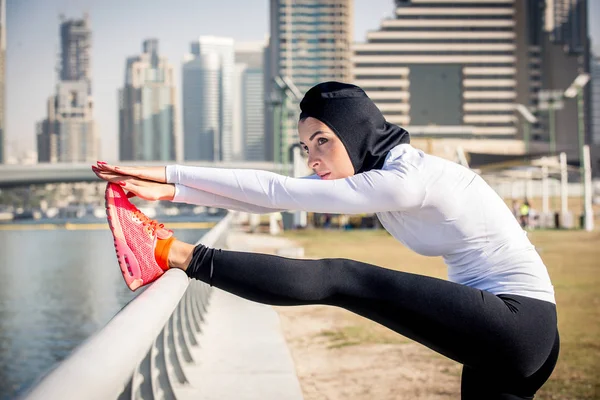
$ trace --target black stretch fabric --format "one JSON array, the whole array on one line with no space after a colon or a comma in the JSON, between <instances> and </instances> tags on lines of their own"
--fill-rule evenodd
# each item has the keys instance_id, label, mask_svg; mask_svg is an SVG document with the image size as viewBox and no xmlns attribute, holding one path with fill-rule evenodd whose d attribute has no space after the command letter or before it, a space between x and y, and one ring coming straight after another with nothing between
<instances>
[{"instance_id":1,"label":"black stretch fabric","mask_svg":"<svg viewBox=\"0 0 600 400\"><path fill-rule=\"evenodd\" d=\"M462 399L531 399L551 374L558 358L559 340L555 305L549 302L516 295L498 295L440 279L397 271L346 259L298 260L269 255L219 250L198 245L194 250L191 262L186 272L189 276L236 295L260 303L285 306L319 304L341 307L378 323L464 365L462 379Z\"/></svg>"},{"instance_id":2,"label":"black stretch fabric","mask_svg":"<svg viewBox=\"0 0 600 400\"><path fill-rule=\"evenodd\" d=\"M301 111L300 119L311 117L315 118L326 124L338 136L345 147L354 168L355 173L360 173L374 169L381 169L390 150L400 144L410 143L410 137L408 132L399 126L387 122L381 112L374 103L359 86L339 82L331 81L317 84L307 91L300 104Z\"/></svg>"}]
</instances>

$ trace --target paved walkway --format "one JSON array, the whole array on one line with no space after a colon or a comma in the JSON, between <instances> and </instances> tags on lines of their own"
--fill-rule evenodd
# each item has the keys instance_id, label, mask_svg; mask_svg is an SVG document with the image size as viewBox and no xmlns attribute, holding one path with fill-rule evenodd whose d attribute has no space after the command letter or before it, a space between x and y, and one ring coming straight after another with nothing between
<instances>
[{"instance_id":1,"label":"paved walkway","mask_svg":"<svg viewBox=\"0 0 600 400\"><path fill-rule=\"evenodd\" d=\"M177 398L184 398L225 400L229 399L244 400L303 400L302 393L290 352L282 334L278 315L272 307L248 301L232 295L218 289L213 288L203 327L203 332L199 339L199 348L193 358L200 361L191 374L195 378L191 390L179 394ZM229 237L228 246L231 250L269 252L284 254L287 249L295 252L293 243L285 239L263 235L252 235L241 232L232 232Z\"/></svg>"}]
</instances>

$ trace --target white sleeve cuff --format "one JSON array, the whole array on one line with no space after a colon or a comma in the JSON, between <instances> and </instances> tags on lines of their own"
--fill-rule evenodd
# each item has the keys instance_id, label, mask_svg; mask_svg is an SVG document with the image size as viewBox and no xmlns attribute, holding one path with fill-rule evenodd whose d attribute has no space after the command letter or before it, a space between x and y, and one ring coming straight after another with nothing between
<instances>
[{"instance_id":1,"label":"white sleeve cuff","mask_svg":"<svg viewBox=\"0 0 600 400\"><path fill-rule=\"evenodd\" d=\"M168 183L172 183L176 184L179 183L178 165L168 165L167 164L165 173L166 177L166 182Z\"/></svg>"},{"instance_id":2,"label":"white sleeve cuff","mask_svg":"<svg viewBox=\"0 0 600 400\"><path fill-rule=\"evenodd\" d=\"M175 192L174 195L172 202L182 203L186 203L189 201L187 201L189 197L189 188L183 185L179 184L174 184L175 188Z\"/></svg>"}]
</instances>

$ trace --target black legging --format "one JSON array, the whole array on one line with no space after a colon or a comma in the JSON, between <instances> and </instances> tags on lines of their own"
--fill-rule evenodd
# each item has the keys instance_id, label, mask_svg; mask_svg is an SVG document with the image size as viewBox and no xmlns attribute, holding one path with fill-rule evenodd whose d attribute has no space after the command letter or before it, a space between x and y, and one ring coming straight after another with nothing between
<instances>
[{"instance_id":1,"label":"black legging","mask_svg":"<svg viewBox=\"0 0 600 400\"><path fill-rule=\"evenodd\" d=\"M187 272L189 276L241 297L261 303L284 306L318 304L338 306L377 322L464 365L462 377L462 399L531 399L552 373L559 354L559 340L555 305L549 302L516 295L497 295L481 290L435 278L391 270L360 262L344 259L300 260L262 254L217 250L200 245L195 248Z\"/></svg>"}]
</instances>

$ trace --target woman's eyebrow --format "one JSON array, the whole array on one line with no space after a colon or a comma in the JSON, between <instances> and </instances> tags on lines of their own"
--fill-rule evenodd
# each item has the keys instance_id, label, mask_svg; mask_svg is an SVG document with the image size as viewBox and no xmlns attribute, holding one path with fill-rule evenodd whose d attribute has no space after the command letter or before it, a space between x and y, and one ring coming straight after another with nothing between
<instances>
[{"instance_id":1,"label":"woman's eyebrow","mask_svg":"<svg viewBox=\"0 0 600 400\"><path fill-rule=\"evenodd\" d=\"M320 130L317 131L310 136L309 141L312 141L314 137L318 134L322 133L326 133L324 131ZM301 144L305 144L304 142L300 141L299 143Z\"/></svg>"}]
</instances>

